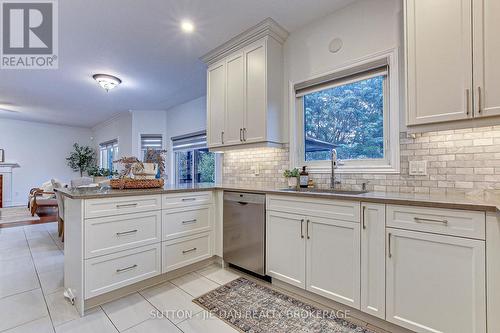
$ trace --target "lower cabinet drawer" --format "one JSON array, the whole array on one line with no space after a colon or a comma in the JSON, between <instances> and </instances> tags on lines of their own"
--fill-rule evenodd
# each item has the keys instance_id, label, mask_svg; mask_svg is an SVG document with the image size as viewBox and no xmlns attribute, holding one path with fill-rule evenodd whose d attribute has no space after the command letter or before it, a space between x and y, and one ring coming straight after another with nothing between
<instances>
[{"instance_id":1,"label":"lower cabinet drawer","mask_svg":"<svg viewBox=\"0 0 500 333\"><path fill-rule=\"evenodd\" d=\"M161 274L160 260L161 256L160 249L160 243L145 246L130 250L86 260L85 263L85 300L140 281Z\"/></svg>"},{"instance_id":2,"label":"lower cabinet drawer","mask_svg":"<svg viewBox=\"0 0 500 333\"><path fill-rule=\"evenodd\" d=\"M458 210L427 207L420 207L397 205L386 205L386 225L389 227L454 236L472 238L483 240L485 239L485 213L477 211Z\"/></svg>"},{"instance_id":3,"label":"lower cabinet drawer","mask_svg":"<svg viewBox=\"0 0 500 333\"><path fill-rule=\"evenodd\" d=\"M147 245L161 242L161 211L148 212L89 219L85 220L85 259Z\"/></svg>"},{"instance_id":4,"label":"lower cabinet drawer","mask_svg":"<svg viewBox=\"0 0 500 333\"><path fill-rule=\"evenodd\" d=\"M205 233L164 242L162 244L162 271L163 273L177 269L188 265L212 257L212 244L211 233Z\"/></svg>"},{"instance_id":5,"label":"lower cabinet drawer","mask_svg":"<svg viewBox=\"0 0 500 333\"><path fill-rule=\"evenodd\" d=\"M188 207L172 210L167 210L162 212L163 215L162 220L162 231L163 235L162 240L168 240L190 235L197 233L211 231L210 217L211 211L210 206L202 206L200 207Z\"/></svg>"}]
</instances>

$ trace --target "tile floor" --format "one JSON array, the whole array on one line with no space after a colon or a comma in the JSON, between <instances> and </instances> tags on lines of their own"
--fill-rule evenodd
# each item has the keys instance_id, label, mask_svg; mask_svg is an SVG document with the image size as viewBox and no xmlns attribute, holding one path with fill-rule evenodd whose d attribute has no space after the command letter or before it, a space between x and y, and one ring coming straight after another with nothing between
<instances>
[{"instance_id":1,"label":"tile floor","mask_svg":"<svg viewBox=\"0 0 500 333\"><path fill-rule=\"evenodd\" d=\"M75 309L63 296L63 245L57 236L57 224L51 223L4 229L0 229L0 332L5 333L74 333L94 333L121 332L134 333L215 332L219 333L238 332L219 319L208 315L203 309L192 302L193 299L238 277L235 272L215 266L211 266L106 304L95 309L81 319Z\"/></svg>"}]
</instances>

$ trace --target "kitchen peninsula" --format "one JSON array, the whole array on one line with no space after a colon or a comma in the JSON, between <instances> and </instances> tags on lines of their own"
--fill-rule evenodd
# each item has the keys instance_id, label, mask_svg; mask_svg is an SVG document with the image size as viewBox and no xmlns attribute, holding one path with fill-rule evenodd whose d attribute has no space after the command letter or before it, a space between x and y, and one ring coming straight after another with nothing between
<instances>
[{"instance_id":1,"label":"kitchen peninsula","mask_svg":"<svg viewBox=\"0 0 500 333\"><path fill-rule=\"evenodd\" d=\"M500 202L486 197L469 197L462 194L441 196L414 194L371 192L353 195L344 193L337 194L327 190L304 191L219 184L201 184L195 186L167 187L152 190L74 189L59 190L65 197L65 288L80 313L96 305L177 276L213 262L222 263L222 197L224 191L239 191L266 194L266 271L276 286L324 298L405 327L410 327L409 319L427 318L429 306L437 309L444 306L460 314L459 324L473 331L483 331L487 312L498 310L498 298L500 287L495 277L500 276L500 230L497 218ZM415 313L406 313L405 299L412 300L419 310ZM420 276L421 286L412 289L415 275ZM436 297L447 304L433 302L429 305L428 299ZM331 263L335 260L342 266L341 272ZM345 255L340 259L335 257L339 250ZM433 270L438 272L439 280L433 279Z\"/></svg>"}]
</instances>

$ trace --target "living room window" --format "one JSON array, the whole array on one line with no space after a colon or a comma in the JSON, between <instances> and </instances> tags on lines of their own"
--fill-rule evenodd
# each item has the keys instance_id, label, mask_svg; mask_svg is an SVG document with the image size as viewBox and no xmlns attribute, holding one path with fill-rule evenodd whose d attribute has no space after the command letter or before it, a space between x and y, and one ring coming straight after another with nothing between
<instances>
[{"instance_id":1,"label":"living room window","mask_svg":"<svg viewBox=\"0 0 500 333\"><path fill-rule=\"evenodd\" d=\"M296 166L306 165L314 172L330 172L331 149L336 149L339 162L339 172L397 172L399 168L398 123L394 123L399 109L392 98L397 94L397 87L392 86L398 81L392 79L390 75L397 75L397 71L391 69L388 56L356 65L295 85L295 92L297 116Z\"/></svg>"},{"instance_id":2,"label":"living room window","mask_svg":"<svg viewBox=\"0 0 500 333\"><path fill-rule=\"evenodd\" d=\"M209 152L207 146L206 132L203 131L183 136L172 138L172 142L174 158L174 175L175 183L179 185L186 184L209 183L216 182L216 170L219 164L217 156L217 153Z\"/></svg>"},{"instance_id":3,"label":"living room window","mask_svg":"<svg viewBox=\"0 0 500 333\"><path fill-rule=\"evenodd\" d=\"M119 140L116 139L109 141L100 144L99 147L99 164L101 168L112 170L114 169L113 162L117 157L118 155L118 141Z\"/></svg>"},{"instance_id":4,"label":"living room window","mask_svg":"<svg viewBox=\"0 0 500 333\"><path fill-rule=\"evenodd\" d=\"M148 149L152 149L158 151L163 149L163 142L162 135L160 134L141 134L141 155L143 160Z\"/></svg>"}]
</instances>

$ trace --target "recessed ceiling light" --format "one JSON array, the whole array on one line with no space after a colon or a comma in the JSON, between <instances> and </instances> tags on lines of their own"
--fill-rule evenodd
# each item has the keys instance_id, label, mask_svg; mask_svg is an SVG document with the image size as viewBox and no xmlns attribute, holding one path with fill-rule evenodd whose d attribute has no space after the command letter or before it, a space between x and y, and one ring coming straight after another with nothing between
<instances>
[{"instance_id":1,"label":"recessed ceiling light","mask_svg":"<svg viewBox=\"0 0 500 333\"><path fill-rule=\"evenodd\" d=\"M184 32L188 33L192 33L195 29L194 24L189 20L183 20L181 23L181 28Z\"/></svg>"},{"instance_id":2,"label":"recessed ceiling light","mask_svg":"<svg viewBox=\"0 0 500 333\"><path fill-rule=\"evenodd\" d=\"M105 74L96 74L92 76L102 88L106 90L106 92L107 92L112 89L119 85L123 81L117 77L111 75Z\"/></svg>"}]
</instances>

